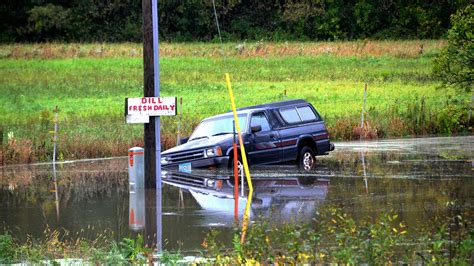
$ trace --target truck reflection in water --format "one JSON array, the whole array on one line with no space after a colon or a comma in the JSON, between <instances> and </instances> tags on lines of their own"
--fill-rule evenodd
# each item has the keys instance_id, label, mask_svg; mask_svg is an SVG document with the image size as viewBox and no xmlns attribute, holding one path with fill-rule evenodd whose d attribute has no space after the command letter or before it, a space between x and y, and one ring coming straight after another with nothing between
<instances>
[{"instance_id":1,"label":"truck reflection in water","mask_svg":"<svg viewBox=\"0 0 474 266\"><path fill-rule=\"evenodd\" d=\"M325 178L307 177L273 177L269 176L252 179L254 190L250 214L251 220L261 216L269 218L275 222L281 222L293 220L308 220L312 219L319 205L323 203L327 195L329 183L329 179ZM233 183L227 177L213 176L202 174L189 174L178 172L166 172L163 177L163 183L176 187L183 191L189 192L203 210L203 222L202 226L232 226L234 223L234 188ZM242 191L239 183L238 211L239 219L243 216L247 200L247 190Z\"/></svg>"}]
</instances>

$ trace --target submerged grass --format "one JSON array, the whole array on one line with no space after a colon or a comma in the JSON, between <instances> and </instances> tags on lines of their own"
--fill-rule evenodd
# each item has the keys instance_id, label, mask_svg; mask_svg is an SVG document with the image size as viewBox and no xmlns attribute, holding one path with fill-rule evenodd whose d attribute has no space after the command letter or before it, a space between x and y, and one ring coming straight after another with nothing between
<instances>
[{"instance_id":1,"label":"submerged grass","mask_svg":"<svg viewBox=\"0 0 474 266\"><path fill-rule=\"evenodd\" d=\"M325 119L333 139L349 139L363 137L396 137L409 135L446 134L469 131L469 95L460 95L453 91L435 89L439 85L430 75L432 56L444 45L444 41L423 41L383 42L361 41L326 43L231 43L224 46L227 58L224 64L216 44L163 44L160 61L161 75L161 95L183 97L183 106L178 107L181 113L182 135L189 134L201 118L231 110L223 77L224 70L231 73L237 106L241 107L286 99L304 98L313 104ZM143 67L140 44L52 44L18 45L0 45L0 130L2 134L2 163L29 162L51 158L51 139L47 132L52 130L52 111L56 105L60 108L60 150L63 159L123 155L129 146L142 144L142 125L125 125L123 114L125 97L140 97L143 93ZM163 143L166 149L176 143L177 117L163 118ZM364 82L369 84L366 112L367 124L364 132L356 129L360 124Z\"/></svg>"}]
</instances>

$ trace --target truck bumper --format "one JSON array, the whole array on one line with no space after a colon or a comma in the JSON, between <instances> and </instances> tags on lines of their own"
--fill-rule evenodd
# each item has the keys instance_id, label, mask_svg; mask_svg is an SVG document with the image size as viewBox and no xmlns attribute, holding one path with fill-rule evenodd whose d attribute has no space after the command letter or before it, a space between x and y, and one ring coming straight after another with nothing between
<instances>
[{"instance_id":1,"label":"truck bumper","mask_svg":"<svg viewBox=\"0 0 474 266\"><path fill-rule=\"evenodd\" d=\"M218 156L220 157L207 158L185 162L178 163L174 164L170 164L162 165L163 168L172 168L170 169L178 168L180 164L191 163L191 167L194 168L205 168L207 167L212 168L212 167L219 168L227 168L228 166L229 160L229 156Z\"/></svg>"},{"instance_id":2,"label":"truck bumper","mask_svg":"<svg viewBox=\"0 0 474 266\"><path fill-rule=\"evenodd\" d=\"M324 153L324 155L329 155L329 152L335 150L335 145L332 143L330 143L329 146L329 150Z\"/></svg>"}]
</instances>

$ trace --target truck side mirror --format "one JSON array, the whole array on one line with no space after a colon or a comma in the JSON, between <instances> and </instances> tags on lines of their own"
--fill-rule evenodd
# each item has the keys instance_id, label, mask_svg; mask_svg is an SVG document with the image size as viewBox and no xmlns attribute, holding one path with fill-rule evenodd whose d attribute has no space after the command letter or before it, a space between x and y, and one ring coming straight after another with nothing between
<instances>
[{"instance_id":1,"label":"truck side mirror","mask_svg":"<svg viewBox=\"0 0 474 266\"><path fill-rule=\"evenodd\" d=\"M262 129L261 125L257 125L255 126L251 126L251 131L252 133L256 133L262 131Z\"/></svg>"},{"instance_id":2,"label":"truck side mirror","mask_svg":"<svg viewBox=\"0 0 474 266\"><path fill-rule=\"evenodd\" d=\"M179 146L180 145L187 143L189 139L189 137L184 137L186 138L180 138L179 142Z\"/></svg>"}]
</instances>

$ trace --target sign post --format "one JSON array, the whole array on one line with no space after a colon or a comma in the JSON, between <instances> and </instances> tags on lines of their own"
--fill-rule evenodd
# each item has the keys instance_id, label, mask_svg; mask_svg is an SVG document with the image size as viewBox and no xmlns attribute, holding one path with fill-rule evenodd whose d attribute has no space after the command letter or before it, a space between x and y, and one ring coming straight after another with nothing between
<instances>
[{"instance_id":1,"label":"sign post","mask_svg":"<svg viewBox=\"0 0 474 266\"><path fill-rule=\"evenodd\" d=\"M143 51L144 73L144 97L160 97L159 82L159 61L158 28L158 0L142 0L143 26ZM157 243L156 245L158 254L162 251L161 230L161 176L160 153L161 149L160 144L160 118L157 116L149 122L144 121L145 167L145 184L147 188L156 188L157 232ZM147 116L134 116L145 120Z\"/></svg>"},{"instance_id":2,"label":"sign post","mask_svg":"<svg viewBox=\"0 0 474 266\"><path fill-rule=\"evenodd\" d=\"M161 145L160 122L160 116L155 116L155 155L156 177L155 176L156 184L156 206L157 228L157 241L156 245L157 253L162 253L162 193L161 170ZM158 17L158 0L152 0L152 13L153 35L153 54L154 76L154 96L159 98L160 94L160 75L159 60Z\"/></svg>"},{"instance_id":3,"label":"sign post","mask_svg":"<svg viewBox=\"0 0 474 266\"><path fill-rule=\"evenodd\" d=\"M161 151L160 120L160 116L155 116L155 165L156 169L155 173L156 189L156 206L157 228L157 241L156 245L157 253L162 253L162 198L161 175ZM159 60L158 17L158 0L152 0L152 11L153 55L154 83L154 96L159 98L160 94L160 77Z\"/></svg>"}]
</instances>

